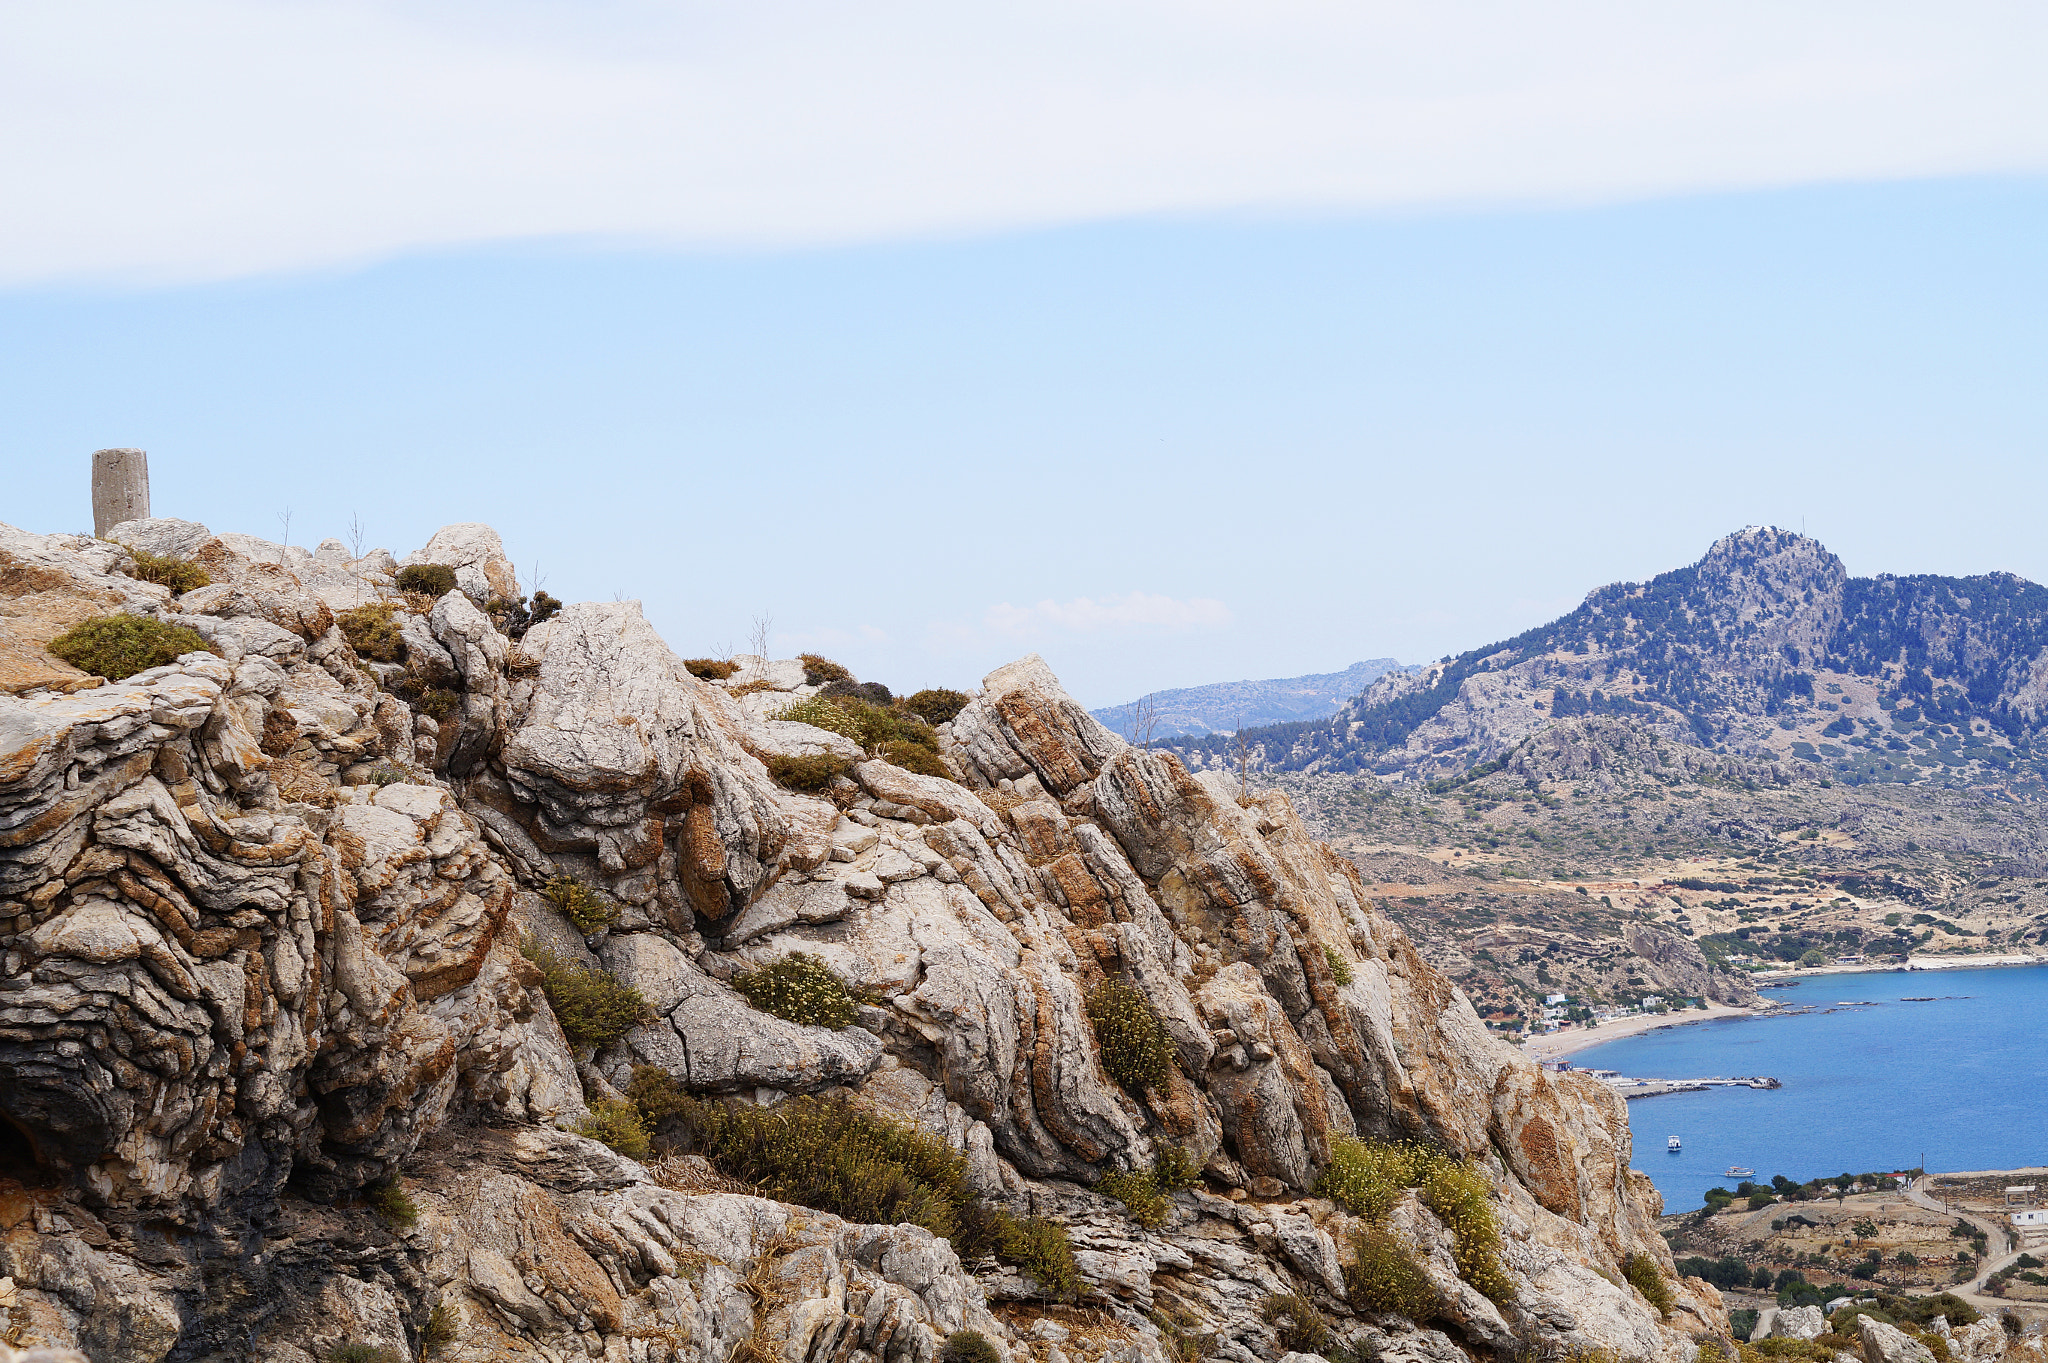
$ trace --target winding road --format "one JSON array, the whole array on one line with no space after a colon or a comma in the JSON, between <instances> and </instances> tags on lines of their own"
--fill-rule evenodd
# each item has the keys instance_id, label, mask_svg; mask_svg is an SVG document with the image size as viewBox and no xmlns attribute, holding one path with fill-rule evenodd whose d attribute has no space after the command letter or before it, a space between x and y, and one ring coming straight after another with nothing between
<instances>
[{"instance_id":1,"label":"winding road","mask_svg":"<svg viewBox=\"0 0 2048 1363\"><path fill-rule=\"evenodd\" d=\"M1997 1257L1987 1251L1976 1276L1967 1282L1945 1289L1960 1296L1988 1314L1994 1315L2009 1303L1982 1294L1982 1288L1990 1277L2019 1257L2024 1251L2015 1246L2007 1229L1993 1220L1954 1208L1930 1196L1922 1188L1925 1176L1908 1181L1904 1191L1905 1198L1922 1208L1957 1217L1985 1234L1987 1246L1996 1244L2004 1247Z\"/></svg>"}]
</instances>

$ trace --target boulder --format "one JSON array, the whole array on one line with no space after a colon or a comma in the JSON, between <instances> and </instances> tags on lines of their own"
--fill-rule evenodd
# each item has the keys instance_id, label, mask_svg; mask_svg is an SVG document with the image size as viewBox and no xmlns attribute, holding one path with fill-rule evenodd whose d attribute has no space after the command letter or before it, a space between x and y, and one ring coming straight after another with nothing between
<instances>
[{"instance_id":1,"label":"boulder","mask_svg":"<svg viewBox=\"0 0 2048 1363\"><path fill-rule=\"evenodd\" d=\"M431 564L455 568L458 589L480 604L495 598L509 602L520 596L518 578L495 529L482 523L462 523L441 527L422 548L411 552L399 563L401 567Z\"/></svg>"},{"instance_id":2,"label":"boulder","mask_svg":"<svg viewBox=\"0 0 2048 1363\"><path fill-rule=\"evenodd\" d=\"M1816 1304L1778 1310L1772 1323L1770 1337L1776 1337L1806 1340L1816 1338L1827 1330L1827 1323L1821 1307Z\"/></svg>"},{"instance_id":3,"label":"boulder","mask_svg":"<svg viewBox=\"0 0 2048 1363\"><path fill-rule=\"evenodd\" d=\"M743 721L721 690L690 676L644 619L637 603L577 603L527 633L520 652L532 674L509 688L498 760L518 802L510 810L544 851L586 853L614 886L644 872L652 895L675 927L687 929L696 913L717 921L742 908L767 887L793 836L780 791L742 745ZM635 903L651 897L621 889Z\"/></svg>"},{"instance_id":4,"label":"boulder","mask_svg":"<svg viewBox=\"0 0 2048 1363\"><path fill-rule=\"evenodd\" d=\"M1859 1339L1866 1363L1934 1363L1934 1355L1930 1349L1896 1327L1879 1322L1867 1315L1860 1315L1856 1322Z\"/></svg>"},{"instance_id":5,"label":"boulder","mask_svg":"<svg viewBox=\"0 0 2048 1363\"><path fill-rule=\"evenodd\" d=\"M963 787L949 780L911 772L888 762L876 760L862 762L853 769L855 777L876 799L919 810L937 821L965 820L988 836L998 828L996 817L988 806Z\"/></svg>"}]
</instances>

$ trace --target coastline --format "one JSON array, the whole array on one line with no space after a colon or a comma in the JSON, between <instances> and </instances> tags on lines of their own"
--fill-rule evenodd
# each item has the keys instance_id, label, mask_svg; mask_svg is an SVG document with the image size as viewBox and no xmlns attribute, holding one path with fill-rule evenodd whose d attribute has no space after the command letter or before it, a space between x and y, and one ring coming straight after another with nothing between
<instances>
[{"instance_id":1,"label":"coastline","mask_svg":"<svg viewBox=\"0 0 2048 1363\"><path fill-rule=\"evenodd\" d=\"M1774 1007L1759 1009L1721 1005L1716 1005L1706 1010L1691 1010L1663 1015L1651 1014L1628 1018L1594 1028L1581 1028L1541 1035L1526 1042L1520 1047L1522 1053L1537 1061L1550 1061L1612 1041L1664 1028L1692 1025L1721 1018L1769 1016L1778 1010Z\"/></svg>"},{"instance_id":2,"label":"coastline","mask_svg":"<svg viewBox=\"0 0 2048 1363\"><path fill-rule=\"evenodd\" d=\"M1750 974L1750 982L1760 988L1775 981L1840 974L1905 973L1981 968L2000 968L2048 965L2048 956L2020 954L1913 956L1904 965L1892 964L1883 965L1861 964L1800 967Z\"/></svg>"}]
</instances>

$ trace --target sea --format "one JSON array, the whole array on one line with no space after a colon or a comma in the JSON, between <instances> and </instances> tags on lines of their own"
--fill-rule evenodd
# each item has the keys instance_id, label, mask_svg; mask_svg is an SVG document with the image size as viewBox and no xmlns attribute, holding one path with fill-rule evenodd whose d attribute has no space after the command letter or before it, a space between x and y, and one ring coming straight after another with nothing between
<instances>
[{"instance_id":1,"label":"sea","mask_svg":"<svg viewBox=\"0 0 2048 1363\"><path fill-rule=\"evenodd\" d=\"M1816 975L1762 993L1779 1004L1812 1009L1793 1015L1718 1019L1638 1035L1574 1053L1570 1063L1645 1078L1768 1076L1781 1080L1779 1089L1722 1088L1629 1100L1634 1167L1649 1175L1664 1197L1666 1213L1699 1208L1709 1187L1735 1187L1730 1166L1753 1168L1760 1183L1780 1173L1800 1183L1816 1177L1922 1167L1935 1172L2048 1166L2048 966ZM1671 1135L1681 1137L1681 1150L1666 1150Z\"/></svg>"}]
</instances>

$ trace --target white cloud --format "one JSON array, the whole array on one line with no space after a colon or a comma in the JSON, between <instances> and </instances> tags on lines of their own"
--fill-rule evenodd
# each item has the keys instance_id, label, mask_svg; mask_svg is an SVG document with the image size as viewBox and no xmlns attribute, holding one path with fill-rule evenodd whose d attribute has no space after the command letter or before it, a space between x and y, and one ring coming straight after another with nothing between
<instances>
[{"instance_id":1,"label":"white cloud","mask_svg":"<svg viewBox=\"0 0 2048 1363\"><path fill-rule=\"evenodd\" d=\"M1022 608L1004 602L986 611L984 626L992 633L1013 637L1026 636L1052 630L1087 633L1143 627L1185 630L1217 628L1231 624L1232 614L1223 602L1206 598L1179 599L1145 592L1135 592L1099 598L1082 597L1063 602L1047 600Z\"/></svg>"},{"instance_id":2,"label":"white cloud","mask_svg":"<svg viewBox=\"0 0 2048 1363\"><path fill-rule=\"evenodd\" d=\"M1824 180L2043 169L2048 163L2048 82L2038 79L2048 8L2021 0L1725 0L1718 4L1646 5L1637 0L1237 0L1045 0L1029 5L963 5L954 0L746 0L413 0L72 0L0 7L1 280L218 277L350 262L408 250L531 238L578 237L685 245L801 244L1019 227L1121 215L1227 211L1342 211L1467 202L1560 202Z\"/></svg>"}]
</instances>

